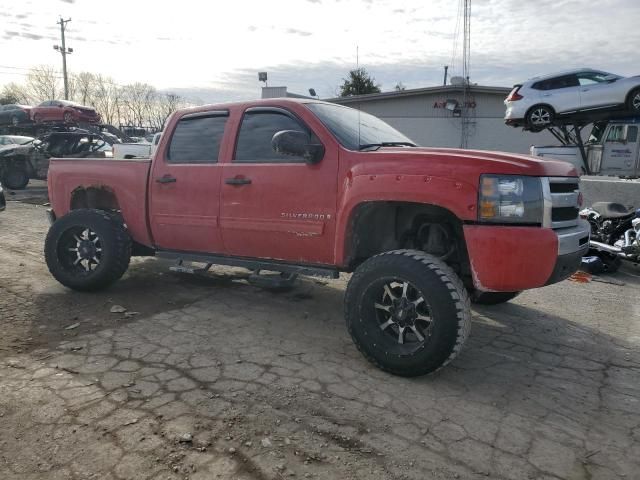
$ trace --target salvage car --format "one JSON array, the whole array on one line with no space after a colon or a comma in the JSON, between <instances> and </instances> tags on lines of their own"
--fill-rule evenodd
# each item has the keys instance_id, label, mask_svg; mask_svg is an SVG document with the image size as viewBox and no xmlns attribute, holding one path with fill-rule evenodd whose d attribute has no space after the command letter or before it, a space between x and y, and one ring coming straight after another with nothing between
<instances>
[{"instance_id":1,"label":"salvage car","mask_svg":"<svg viewBox=\"0 0 640 480\"><path fill-rule=\"evenodd\" d=\"M27 123L31 121L30 113L31 107L17 104L0 105L0 125L10 125L17 126L23 123Z\"/></svg>"},{"instance_id":2,"label":"salvage car","mask_svg":"<svg viewBox=\"0 0 640 480\"><path fill-rule=\"evenodd\" d=\"M0 135L0 147L8 145L16 145L26 144L34 140L34 137L25 136L11 135Z\"/></svg>"},{"instance_id":3,"label":"salvage car","mask_svg":"<svg viewBox=\"0 0 640 480\"><path fill-rule=\"evenodd\" d=\"M589 68L567 71L533 78L521 84L516 84L504 102L506 107L505 123L516 127L521 126L535 130L539 130L554 124L555 119L588 112L601 111L623 111L636 114L640 114L640 76L625 77Z\"/></svg>"},{"instance_id":4,"label":"salvage car","mask_svg":"<svg viewBox=\"0 0 640 480\"><path fill-rule=\"evenodd\" d=\"M98 123L102 120L100 114L92 107L78 104L74 102L63 100L51 100L40 103L38 106L32 108L31 113L31 117L34 123L58 122L71 123L77 123L81 122L90 123Z\"/></svg>"},{"instance_id":5,"label":"salvage car","mask_svg":"<svg viewBox=\"0 0 640 480\"><path fill-rule=\"evenodd\" d=\"M575 273L588 246L589 225L578 217L580 199L577 172L569 163L506 153L418 147L408 138L372 114L317 100L271 99L177 110L170 118L151 159L112 160L52 159L48 179L51 225L45 243L45 259L50 272L62 285L85 292L108 287L126 272L132 255L153 255L178 261L239 266L250 270L335 277L341 272L352 272L344 300L347 328L358 348L370 362L393 374L412 376L434 372L451 361L460 352L471 327L470 300L492 304L511 300L522 290L553 284Z\"/></svg>"},{"instance_id":6,"label":"salvage car","mask_svg":"<svg viewBox=\"0 0 640 480\"><path fill-rule=\"evenodd\" d=\"M76 131L72 132L53 132L24 144L11 145L0 148L0 178L7 188L15 190L24 189L28 184L30 179L46 179L49 166L49 158L53 156L60 157L74 156L72 157L105 156L103 151L107 142L99 135L93 134L83 131Z\"/></svg>"}]
</instances>

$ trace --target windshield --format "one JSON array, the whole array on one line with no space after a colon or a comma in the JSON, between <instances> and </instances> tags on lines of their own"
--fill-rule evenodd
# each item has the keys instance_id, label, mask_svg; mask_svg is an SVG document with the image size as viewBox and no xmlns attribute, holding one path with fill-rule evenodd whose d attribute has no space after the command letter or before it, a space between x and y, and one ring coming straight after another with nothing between
<instances>
[{"instance_id":1,"label":"windshield","mask_svg":"<svg viewBox=\"0 0 640 480\"><path fill-rule=\"evenodd\" d=\"M383 121L372 115L358 110L342 106L322 103L310 103L306 105L331 132L344 147L351 150L359 150L363 147L370 146L392 146L396 145L411 146L416 146L410 139Z\"/></svg>"}]
</instances>

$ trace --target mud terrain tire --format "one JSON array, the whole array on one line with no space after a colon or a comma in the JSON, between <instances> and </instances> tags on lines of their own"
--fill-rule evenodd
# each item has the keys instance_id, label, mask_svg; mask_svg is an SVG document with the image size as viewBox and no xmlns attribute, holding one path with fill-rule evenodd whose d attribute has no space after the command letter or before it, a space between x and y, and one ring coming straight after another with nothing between
<instances>
[{"instance_id":1,"label":"mud terrain tire","mask_svg":"<svg viewBox=\"0 0 640 480\"><path fill-rule=\"evenodd\" d=\"M127 270L131 254L131 239L119 217L109 212L93 209L77 209L58 219L50 228L45 241L45 259L50 272L61 284L78 291L93 291L105 288L119 279Z\"/></svg>"},{"instance_id":2,"label":"mud terrain tire","mask_svg":"<svg viewBox=\"0 0 640 480\"><path fill-rule=\"evenodd\" d=\"M471 325L470 302L467 292L457 275L445 264L433 256L417 250L393 250L370 258L357 268L348 285L345 297L345 316L348 330L361 353L372 363L383 370L396 375L410 377L432 373L449 363L458 355L469 334Z\"/></svg>"}]
</instances>

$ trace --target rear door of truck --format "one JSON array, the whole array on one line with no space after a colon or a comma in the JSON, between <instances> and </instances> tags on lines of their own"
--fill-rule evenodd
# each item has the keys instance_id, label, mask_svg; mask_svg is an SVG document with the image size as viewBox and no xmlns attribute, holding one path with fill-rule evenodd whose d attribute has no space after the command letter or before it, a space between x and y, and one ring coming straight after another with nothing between
<instances>
[{"instance_id":1,"label":"rear door of truck","mask_svg":"<svg viewBox=\"0 0 640 480\"><path fill-rule=\"evenodd\" d=\"M168 128L169 137L166 142L162 142L154 157L149 183L150 207L149 212L150 224L155 246L160 249L197 252L222 253L223 251L218 219L220 203L220 186L222 165L218 162L221 144L229 114L226 110L185 114L177 120L173 129Z\"/></svg>"}]
</instances>

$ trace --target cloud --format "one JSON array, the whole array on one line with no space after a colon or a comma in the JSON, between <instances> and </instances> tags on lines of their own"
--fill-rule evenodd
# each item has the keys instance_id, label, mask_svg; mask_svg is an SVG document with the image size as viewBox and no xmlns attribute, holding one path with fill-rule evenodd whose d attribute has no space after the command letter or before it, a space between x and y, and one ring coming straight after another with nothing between
<instances>
[{"instance_id":1,"label":"cloud","mask_svg":"<svg viewBox=\"0 0 640 480\"><path fill-rule=\"evenodd\" d=\"M36 40L40 40L44 38L44 36L28 32L24 32L20 35L23 37L29 39Z\"/></svg>"},{"instance_id":2,"label":"cloud","mask_svg":"<svg viewBox=\"0 0 640 480\"><path fill-rule=\"evenodd\" d=\"M62 2L71 4L75 3L75 0L61 0Z\"/></svg>"},{"instance_id":3,"label":"cloud","mask_svg":"<svg viewBox=\"0 0 640 480\"><path fill-rule=\"evenodd\" d=\"M300 30L293 28L287 28L286 31L286 33L291 34L302 36L309 36L313 34L310 32Z\"/></svg>"}]
</instances>

